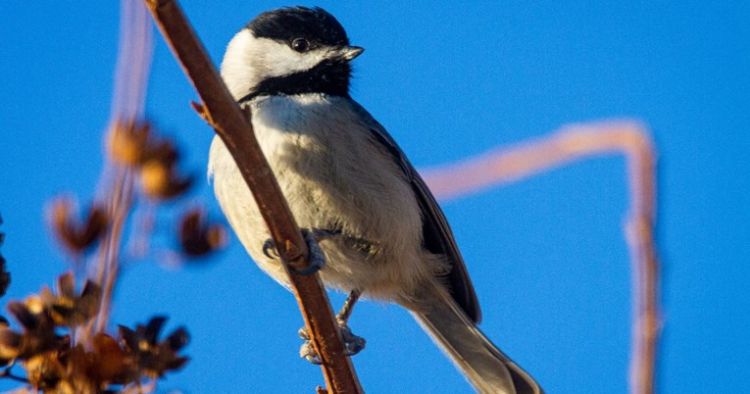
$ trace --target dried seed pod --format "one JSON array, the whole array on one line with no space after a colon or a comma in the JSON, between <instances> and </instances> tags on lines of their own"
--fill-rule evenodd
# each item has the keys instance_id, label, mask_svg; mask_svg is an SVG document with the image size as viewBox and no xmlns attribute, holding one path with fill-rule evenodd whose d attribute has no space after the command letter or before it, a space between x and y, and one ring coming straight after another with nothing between
<instances>
[{"instance_id":1,"label":"dried seed pod","mask_svg":"<svg viewBox=\"0 0 750 394\"><path fill-rule=\"evenodd\" d=\"M58 239L65 248L75 255L82 254L88 250L105 234L109 224L109 219L104 208L97 205L93 205L86 214L84 220L79 221L75 216L77 210L73 201L67 198L58 198L52 202L51 215L51 225L54 232Z\"/></svg>"},{"instance_id":2,"label":"dried seed pod","mask_svg":"<svg viewBox=\"0 0 750 394\"><path fill-rule=\"evenodd\" d=\"M97 333L93 339L93 347L95 362L91 367L91 371L100 382L127 383L129 376L132 375L133 362L132 358L120 345L116 339L109 335L102 333Z\"/></svg>"},{"instance_id":3,"label":"dried seed pod","mask_svg":"<svg viewBox=\"0 0 750 394\"><path fill-rule=\"evenodd\" d=\"M144 154L142 163L154 160L158 161L167 167L173 167L177 162L180 156L179 152L175 145L169 140L160 140L152 139L149 144L145 153Z\"/></svg>"},{"instance_id":4,"label":"dried seed pod","mask_svg":"<svg viewBox=\"0 0 750 394\"><path fill-rule=\"evenodd\" d=\"M151 318L144 328L141 331L141 326L138 327L138 331L139 335L149 343L156 343L165 323L167 320L167 316L156 316Z\"/></svg>"},{"instance_id":5,"label":"dried seed pod","mask_svg":"<svg viewBox=\"0 0 750 394\"><path fill-rule=\"evenodd\" d=\"M179 236L181 251L186 255L190 257L200 257L212 252L226 245L227 241L227 232L223 225L216 223L209 223L205 212L200 208L194 208L182 215L179 231Z\"/></svg>"},{"instance_id":6,"label":"dried seed pod","mask_svg":"<svg viewBox=\"0 0 750 394\"><path fill-rule=\"evenodd\" d=\"M143 161L148 151L151 135L151 125L147 122L138 123L132 122L118 122L113 127L109 134L108 143L107 145L110 158L115 162L132 167L139 166Z\"/></svg>"},{"instance_id":7,"label":"dried seed pod","mask_svg":"<svg viewBox=\"0 0 750 394\"><path fill-rule=\"evenodd\" d=\"M182 177L178 177L173 167L166 163L159 160L148 160L141 168L141 184L144 194L152 198L162 200L166 200L177 197L183 194L192 186L194 178L192 176Z\"/></svg>"},{"instance_id":8,"label":"dried seed pod","mask_svg":"<svg viewBox=\"0 0 750 394\"><path fill-rule=\"evenodd\" d=\"M31 304L35 310L32 310L29 306L24 303L16 301L12 301L7 304L8 310L23 327L26 331L33 331L46 324L43 321L47 316L41 316L40 311L36 311L35 305ZM28 298L32 300L32 297Z\"/></svg>"},{"instance_id":9,"label":"dried seed pod","mask_svg":"<svg viewBox=\"0 0 750 394\"><path fill-rule=\"evenodd\" d=\"M174 331L166 338L165 342L172 351L176 352L180 350L186 346L189 342L190 337L188 332L185 327L180 327Z\"/></svg>"},{"instance_id":10,"label":"dried seed pod","mask_svg":"<svg viewBox=\"0 0 750 394\"><path fill-rule=\"evenodd\" d=\"M120 337L125 348L132 356L137 367L144 374L152 378L157 378L162 376L167 372L182 368L189 359L177 354L189 341L189 336L186 329L181 327L174 331L161 342L158 338L167 319L162 316L156 316L145 325L137 325L135 330L123 326L119 326Z\"/></svg>"},{"instance_id":11,"label":"dried seed pod","mask_svg":"<svg viewBox=\"0 0 750 394\"><path fill-rule=\"evenodd\" d=\"M13 331L6 327L0 329L0 357L6 358L11 356L26 360L46 352L64 349L69 346L69 337L58 335L55 331L55 324L49 314L40 296L31 296L23 302L9 302L7 306L8 310L23 327L23 334Z\"/></svg>"},{"instance_id":12,"label":"dried seed pod","mask_svg":"<svg viewBox=\"0 0 750 394\"><path fill-rule=\"evenodd\" d=\"M180 155L178 150L172 141L155 136L149 123L118 123L112 130L108 144L110 155L114 161L138 169L143 192L146 196L159 200L167 200L184 194L193 183L193 176L178 176L176 166Z\"/></svg>"},{"instance_id":13,"label":"dried seed pod","mask_svg":"<svg viewBox=\"0 0 750 394\"><path fill-rule=\"evenodd\" d=\"M57 326L75 327L83 324L95 316L99 309L101 297L101 290L99 286L90 281L86 281L80 295L76 293L73 275L68 273L58 277L58 294L54 294L47 287L41 290L39 298L43 308ZM29 305L29 300L35 297L27 298L26 304Z\"/></svg>"},{"instance_id":14,"label":"dried seed pod","mask_svg":"<svg viewBox=\"0 0 750 394\"><path fill-rule=\"evenodd\" d=\"M57 282L58 291L61 296L70 297L75 297L75 278L71 272L68 272L59 276Z\"/></svg>"},{"instance_id":15,"label":"dried seed pod","mask_svg":"<svg viewBox=\"0 0 750 394\"><path fill-rule=\"evenodd\" d=\"M15 332L6 326L4 327L0 327L0 359L5 364L19 356L22 338L21 334Z\"/></svg>"},{"instance_id":16,"label":"dried seed pod","mask_svg":"<svg viewBox=\"0 0 750 394\"><path fill-rule=\"evenodd\" d=\"M59 358L57 352L48 352L50 353L36 355L26 360L24 364L29 382L34 387L47 392L52 389L56 389L56 387L66 375L66 369ZM71 391L55 390L55 392L73 392Z\"/></svg>"}]
</instances>

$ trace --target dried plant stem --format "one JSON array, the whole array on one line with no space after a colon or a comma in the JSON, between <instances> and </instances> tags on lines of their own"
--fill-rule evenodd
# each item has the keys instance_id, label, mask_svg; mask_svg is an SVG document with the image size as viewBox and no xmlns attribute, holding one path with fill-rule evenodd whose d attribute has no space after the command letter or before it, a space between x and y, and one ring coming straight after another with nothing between
<instances>
[{"instance_id":1,"label":"dried plant stem","mask_svg":"<svg viewBox=\"0 0 750 394\"><path fill-rule=\"evenodd\" d=\"M242 113L220 78L204 49L176 1L170 0L145 0L163 35L198 92L205 106L200 108L204 117L229 149L256 201L273 238L291 281L293 290L313 344L323 361L321 367L329 391L337 393L362 393L361 388L349 358L345 354L339 331L333 317L333 312L318 275L302 276L293 273L290 268L304 268L309 264L307 247L267 162L258 144L246 114Z\"/></svg>"},{"instance_id":2,"label":"dried plant stem","mask_svg":"<svg viewBox=\"0 0 750 394\"><path fill-rule=\"evenodd\" d=\"M152 34L146 9L135 0L121 0L121 6L119 43L110 121L107 141L118 127L135 127L136 121L141 117L144 106L147 80L152 54ZM135 175L132 169L114 164L108 164L102 173L100 190L104 190L103 196L111 223L110 229L100 245L94 276L96 283L102 286L103 294L99 312L95 318L80 330L76 340L86 343L92 339L94 333L105 330L109 319L113 292L120 268L120 251L124 227L133 204Z\"/></svg>"},{"instance_id":3,"label":"dried plant stem","mask_svg":"<svg viewBox=\"0 0 750 394\"><path fill-rule=\"evenodd\" d=\"M634 394L653 393L656 361L656 351L660 322L658 304L658 281L659 265L656 257L654 236L655 214L655 154L642 125L631 122L573 125L565 128L545 138L505 149L494 151L460 163L433 168L423 172L425 180L438 198L446 199L468 194L490 186L508 183L575 160L603 154L620 153L626 158L630 205L625 230L631 256L633 313L630 371L630 392Z\"/></svg>"},{"instance_id":4,"label":"dried plant stem","mask_svg":"<svg viewBox=\"0 0 750 394\"><path fill-rule=\"evenodd\" d=\"M136 0L120 0L120 30L118 48L118 56L116 65L110 124L125 120L132 120L142 117L145 99L147 80L150 67L153 43L151 26L148 19L148 13L145 7Z\"/></svg>"},{"instance_id":5,"label":"dried plant stem","mask_svg":"<svg viewBox=\"0 0 750 394\"><path fill-rule=\"evenodd\" d=\"M94 332L100 332L105 330L109 319L112 299L114 288L120 269L120 247L125 224L132 207L134 194L134 175L128 167L115 168L115 176L113 180L113 188L108 206L109 216L112 220L110 230L106 238L105 245L102 252L103 259L98 264L100 271L97 275L97 283L101 284L103 289L101 305L96 320Z\"/></svg>"},{"instance_id":6,"label":"dried plant stem","mask_svg":"<svg viewBox=\"0 0 750 394\"><path fill-rule=\"evenodd\" d=\"M111 311L111 303L115 285L120 270L120 248L125 224L132 208L134 197L134 175L131 169L117 166L112 166L104 173L112 175L109 184L104 202L107 210L107 215L111 219L109 231L102 240L98 251L97 262L95 266L94 281L102 287L103 291L101 302L96 318L91 320L77 332L76 341L89 345L94 333L105 331Z\"/></svg>"},{"instance_id":7,"label":"dried plant stem","mask_svg":"<svg viewBox=\"0 0 750 394\"><path fill-rule=\"evenodd\" d=\"M157 205L151 200L141 201L141 208L134 213L133 223L129 236L128 234L129 243L126 254L131 257L138 258L143 258L150 252L150 237L152 236L156 222L156 211Z\"/></svg>"}]
</instances>

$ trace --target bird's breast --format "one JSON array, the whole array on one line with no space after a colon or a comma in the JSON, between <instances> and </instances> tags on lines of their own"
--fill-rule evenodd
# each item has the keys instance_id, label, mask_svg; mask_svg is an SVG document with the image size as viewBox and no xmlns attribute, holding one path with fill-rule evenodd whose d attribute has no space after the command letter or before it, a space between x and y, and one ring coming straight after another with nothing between
<instances>
[{"instance_id":1,"label":"bird's breast","mask_svg":"<svg viewBox=\"0 0 750 394\"><path fill-rule=\"evenodd\" d=\"M346 237L365 241L374 246L365 253L341 239L321 243L328 257L328 267L323 277L340 288L350 289L375 280L383 283L385 277L413 276L398 269L399 260L416 260L421 252L421 220L419 207L409 183L396 161L384 147L374 138L367 119L363 119L345 98L316 95L265 97L251 103L252 122L256 137L300 227L338 231ZM276 265L265 259L260 248L269 236L257 206L245 185L242 177L223 143L216 138L211 149L209 171L213 173L214 191L224 212L238 236L255 260L278 281L283 275ZM376 274L369 267L392 265L393 271L386 270Z\"/></svg>"}]
</instances>

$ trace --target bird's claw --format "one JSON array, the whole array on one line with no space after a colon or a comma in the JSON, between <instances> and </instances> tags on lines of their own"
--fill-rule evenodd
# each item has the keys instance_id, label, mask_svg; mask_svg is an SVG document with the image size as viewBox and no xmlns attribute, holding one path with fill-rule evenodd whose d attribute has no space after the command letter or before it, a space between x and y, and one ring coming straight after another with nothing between
<instances>
[{"instance_id":1,"label":"bird's claw","mask_svg":"<svg viewBox=\"0 0 750 394\"><path fill-rule=\"evenodd\" d=\"M348 356L352 356L357 354L365 348L366 343L365 339L352 333L352 332L348 325L344 322L338 322L339 329L343 342L345 354ZM300 357L313 364L319 365L323 362L312 344L310 336L307 330L303 327L298 332L299 335L304 341L300 348Z\"/></svg>"},{"instance_id":2,"label":"bird's claw","mask_svg":"<svg viewBox=\"0 0 750 394\"><path fill-rule=\"evenodd\" d=\"M323 363L319 355L315 350L311 342L308 340L301 345L299 353L300 357L315 365L319 365Z\"/></svg>"},{"instance_id":3,"label":"bird's claw","mask_svg":"<svg viewBox=\"0 0 750 394\"><path fill-rule=\"evenodd\" d=\"M308 248L308 266L303 269L298 269L291 267L296 274L307 276L315 273L325 266L325 256L322 250L318 244L320 230L315 230L311 231L306 229L301 229L302 234ZM278 260L280 256L276 247L273 239L269 239L264 242L262 249L263 254L270 259L274 260Z\"/></svg>"},{"instance_id":4,"label":"bird's claw","mask_svg":"<svg viewBox=\"0 0 750 394\"><path fill-rule=\"evenodd\" d=\"M346 323L339 322L339 327L347 356L352 356L357 354L364 349L366 344L366 340L362 337L358 336L354 334Z\"/></svg>"},{"instance_id":5,"label":"bird's claw","mask_svg":"<svg viewBox=\"0 0 750 394\"><path fill-rule=\"evenodd\" d=\"M269 238L264 243L262 247L262 251L264 255L270 259L274 260L278 260L280 257L279 255L273 239Z\"/></svg>"}]
</instances>

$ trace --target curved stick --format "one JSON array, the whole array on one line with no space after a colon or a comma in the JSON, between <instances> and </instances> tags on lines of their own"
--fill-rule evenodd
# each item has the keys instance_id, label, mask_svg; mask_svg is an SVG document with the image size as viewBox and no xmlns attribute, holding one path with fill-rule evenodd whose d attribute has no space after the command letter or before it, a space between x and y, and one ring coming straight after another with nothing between
<instances>
[{"instance_id":1,"label":"curved stick","mask_svg":"<svg viewBox=\"0 0 750 394\"><path fill-rule=\"evenodd\" d=\"M565 127L545 138L490 152L458 163L427 169L421 173L435 195L443 200L473 193L488 187L512 182L545 170L576 160L604 154L621 153L626 158L630 205L625 227L625 232L630 252L632 269L632 315L630 377L630 392L634 394L653 393L656 361L656 349L660 324L658 301L658 282L659 266L655 250L654 232L655 218L655 154L644 127L636 122L620 121L572 125Z\"/></svg>"}]
</instances>

